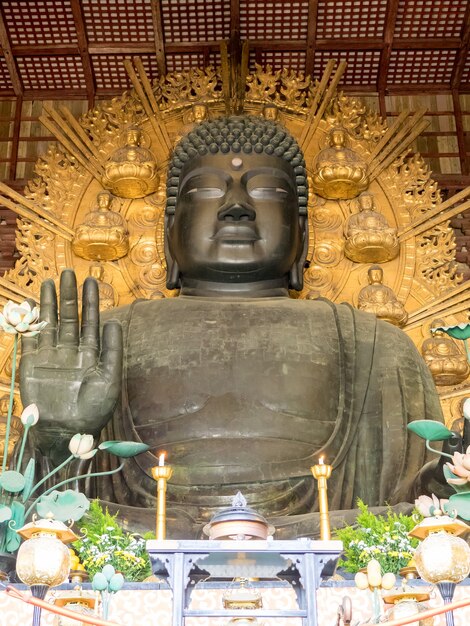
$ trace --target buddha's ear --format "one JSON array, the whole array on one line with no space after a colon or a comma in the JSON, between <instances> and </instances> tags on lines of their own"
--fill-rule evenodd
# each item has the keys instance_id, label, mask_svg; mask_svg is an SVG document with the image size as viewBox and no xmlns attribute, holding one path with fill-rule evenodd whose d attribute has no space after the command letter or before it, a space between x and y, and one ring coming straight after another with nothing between
<instances>
[{"instance_id":1,"label":"buddha's ear","mask_svg":"<svg viewBox=\"0 0 470 626\"><path fill-rule=\"evenodd\" d=\"M306 215L299 215L299 220L300 238L298 254L289 273L289 288L294 290L301 291L303 288L303 272L308 250L308 224Z\"/></svg>"},{"instance_id":2,"label":"buddha's ear","mask_svg":"<svg viewBox=\"0 0 470 626\"><path fill-rule=\"evenodd\" d=\"M172 254L171 247L171 239L169 234L174 222L174 215L166 213L165 216L165 223L164 246L165 256L167 267L167 274L166 285L167 289L176 289L180 288L180 274L178 265Z\"/></svg>"}]
</instances>

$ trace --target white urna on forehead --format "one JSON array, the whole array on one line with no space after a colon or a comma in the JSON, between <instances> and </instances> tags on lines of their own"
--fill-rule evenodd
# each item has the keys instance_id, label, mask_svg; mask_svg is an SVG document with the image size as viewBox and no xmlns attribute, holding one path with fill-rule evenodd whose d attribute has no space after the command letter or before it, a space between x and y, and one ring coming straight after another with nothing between
<instances>
[{"instance_id":1,"label":"white urna on forehead","mask_svg":"<svg viewBox=\"0 0 470 626\"><path fill-rule=\"evenodd\" d=\"M194 158L211 155L235 153L230 165L235 171L243 166L243 155L266 155L280 158L288 162L292 167L296 185L299 215L307 215L308 190L304 156L297 142L287 130L279 124L259 116L231 116L205 121L198 125L179 142L174 151L170 161L167 182L167 193L166 214L174 215L181 173L184 166Z\"/></svg>"}]
</instances>

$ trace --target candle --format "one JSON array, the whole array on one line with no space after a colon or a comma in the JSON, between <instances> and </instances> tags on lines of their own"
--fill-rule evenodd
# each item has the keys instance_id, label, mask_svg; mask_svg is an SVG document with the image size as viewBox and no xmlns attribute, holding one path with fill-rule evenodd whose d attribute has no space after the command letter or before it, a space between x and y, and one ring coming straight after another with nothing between
<instances>
[{"instance_id":1,"label":"candle","mask_svg":"<svg viewBox=\"0 0 470 626\"><path fill-rule=\"evenodd\" d=\"M156 520L156 537L159 541L165 539L166 535L166 496L167 482L172 476L172 470L171 466L165 464L165 458L166 454L163 450L158 457L158 466L154 466L152 469L152 475L157 483L157 497Z\"/></svg>"},{"instance_id":2,"label":"candle","mask_svg":"<svg viewBox=\"0 0 470 626\"><path fill-rule=\"evenodd\" d=\"M323 540L330 540L331 538L330 526L328 510L327 485L327 479L331 476L332 466L324 463L324 457L321 456L318 463L310 468L314 477L318 482L318 494L320 518L320 538Z\"/></svg>"}]
</instances>

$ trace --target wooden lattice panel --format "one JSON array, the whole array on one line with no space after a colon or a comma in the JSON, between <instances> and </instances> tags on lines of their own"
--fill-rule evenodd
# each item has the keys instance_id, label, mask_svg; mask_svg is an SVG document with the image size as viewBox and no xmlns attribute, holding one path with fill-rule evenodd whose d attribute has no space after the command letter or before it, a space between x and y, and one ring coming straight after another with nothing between
<instances>
[{"instance_id":1,"label":"wooden lattice panel","mask_svg":"<svg viewBox=\"0 0 470 626\"><path fill-rule=\"evenodd\" d=\"M457 37L461 36L461 32L464 25L465 12L467 3L453 0L401 0L399 4L395 29L395 38L424 38Z\"/></svg>"},{"instance_id":2,"label":"wooden lattice panel","mask_svg":"<svg viewBox=\"0 0 470 626\"><path fill-rule=\"evenodd\" d=\"M391 84L403 83L412 84L442 84L449 83L451 78L453 65L455 61L456 54L456 50L394 50L391 55L387 81Z\"/></svg>"},{"instance_id":3,"label":"wooden lattice panel","mask_svg":"<svg viewBox=\"0 0 470 626\"><path fill-rule=\"evenodd\" d=\"M3 0L1 4L12 45L40 45L57 43L59 38L61 43L76 43L77 39L72 10L69 2L58 2L54 0Z\"/></svg>"},{"instance_id":4,"label":"wooden lattice panel","mask_svg":"<svg viewBox=\"0 0 470 626\"><path fill-rule=\"evenodd\" d=\"M161 0L162 23L165 42L215 41L230 38L230 3L225 0L206 0L200 3L193 0L180 0L176 2L172 0Z\"/></svg>"},{"instance_id":5,"label":"wooden lattice panel","mask_svg":"<svg viewBox=\"0 0 470 626\"><path fill-rule=\"evenodd\" d=\"M204 52L192 52L183 54L179 53L169 54L166 56L167 66L167 72L177 72L189 69L193 67L200 67L205 65L204 60ZM215 65L212 61L209 64Z\"/></svg>"},{"instance_id":6,"label":"wooden lattice panel","mask_svg":"<svg viewBox=\"0 0 470 626\"><path fill-rule=\"evenodd\" d=\"M257 40L306 40L307 36L308 14L308 1L285 2L285 0L240 0L240 31L242 39Z\"/></svg>"},{"instance_id":7,"label":"wooden lattice panel","mask_svg":"<svg viewBox=\"0 0 470 626\"><path fill-rule=\"evenodd\" d=\"M20 71L24 85L26 89L76 89L85 88L85 79L81 57L77 56L38 56L34 57L24 56L17 59L18 67Z\"/></svg>"},{"instance_id":8,"label":"wooden lattice panel","mask_svg":"<svg viewBox=\"0 0 470 626\"><path fill-rule=\"evenodd\" d=\"M271 51L257 50L256 55L254 51L250 56L250 69L254 71L256 63L264 67L268 65L272 67L275 70L280 70L284 68L301 72L305 72L306 54L304 51Z\"/></svg>"},{"instance_id":9,"label":"wooden lattice panel","mask_svg":"<svg viewBox=\"0 0 470 626\"><path fill-rule=\"evenodd\" d=\"M383 37L387 5L387 0L361 0L361 2L354 2L350 0L337 0L333 2L326 0L320 0L318 5L317 28L317 39L335 39Z\"/></svg>"},{"instance_id":10,"label":"wooden lattice panel","mask_svg":"<svg viewBox=\"0 0 470 626\"><path fill-rule=\"evenodd\" d=\"M83 12L88 40L94 43L118 43L127 44L133 42L149 42L154 40L154 34L151 6L151 0L127 0L123 2L115 0L82 0Z\"/></svg>"},{"instance_id":11,"label":"wooden lattice panel","mask_svg":"<svg viewBox=\"0 0 470 626\"><path fill-rule=\"evenodd\" d=\"M130 87L131 83L124 66L125 55L115 55L111 56L103 55L92 55L91 60L96 82L97 89L109 89L117 87L124 90Z\"/></svg>"},{"instance_id":12,"label":"wooden lattice panel","mask_svg":"<svg viewBox=\"0 0 470 626\"><path fill-rule=\"evenodd\" d=\"M468 52L467 55L465 64L464 69L462 74L461 83L464 84L470 84L470 52Z\"/></svg>"},{"instance_id":13,"label":"wooden lattice panel","mask_svg":"<svg viewBox=\"0 0 470 626\"><path fill-rule=\"evenodd\" d=\"M3 57L0 57L0 91L7 91L12 89L12 85L9 72L7 66L6 62Z\"/></svg>"},{"instance_id":14,"label":"wooden lattice panel","mask_svg":"<svg viewBox=\"0 0 470 626\"><path fill-rule=\"evenodd\" d=\"M333 58L346 61L348 65L339 85L375 85L377 80L380 60L380 51L370 50L348 51L315 51L314 76L320 78L329 59Z\"/></svg>"}]
</instances>

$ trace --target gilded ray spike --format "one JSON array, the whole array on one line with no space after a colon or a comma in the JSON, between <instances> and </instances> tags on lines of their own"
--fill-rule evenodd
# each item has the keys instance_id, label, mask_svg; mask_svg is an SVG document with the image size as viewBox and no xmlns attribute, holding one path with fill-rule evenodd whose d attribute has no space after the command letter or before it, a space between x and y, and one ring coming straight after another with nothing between
<instances>
[{"instance_id":1,"label":"gilded ray spike","mask_svg":"<svg viewBox=\"0 0 470 626\"><path fill-rule=\"evenodd\" d=\"M399 235L399 239L401 243L413 237L419 236L421 234L430 230L436 226L446 221L470 208L470 200L443 211L442 210L442 204L439 213L433 218L421 221L415 225L405 233ZM470 192L470 186L468 189Z\"/></svg>"},{"instance_id":2,"label":"gilded ray spike","mask_svg":"<svg viewBox=\"0 0 470 626\"><path fill-rule=\"evenodd\" d=\"M337 86L347 66L346 61L341 61L326 92L319 105L318 109L314 115L302 147L306 151L316 131L326 109L333 97Z\"/></svg>"},{"instance_id":3,"label":"gilded ray spike","mask_svg":"<svg viewBox=\"0 0 470 626\"><path fill-rule=\"evenodd\" d=\"M220 44L221 64L222 88L225 105L225 110L227 116L231 113L231 92L230 83L231 85L230 76L230 64L229 60L227 43L223 40Z\"/></svg>"},{"instance_id":4,"label":"gilded ray spike","mask_svg":"<svg viewBox=\"0 0 470 626\"><path fill-rule=\"evenodd\" d=\"M0 276L0 295L6 298L15 302L20 303L26 299L32 299L37 302L36 296L32 293L19 287L19 286L12 282Z\"/></svg>"},{"instance_id":5,"label":"gilded ray spike","mask_svg":"<svg viewBox=\"0 0 470 626\"><path fill-rule=\"evenodd\" d=\"M76 134L89 151L93 153L94 157L99 160L101 157L100 153L98 149L86 134L84 130L79 123L70 110L66 106L61 106L59 109L63 116L73 129Z\"/></svg>"},{"instance_id":6,"label":"gilded ray spike","mask_svg":"<svg viewBox=\"0 0 470 626\"><path fill-rule=\"evenodd\" d=\"M409 110L404 110L406 111L401 112L394 122L387 130L375 147L367 159L367 162L369 166L381 152L387 144L399 129L410 113Z\"/></svg>"},{"instance_id":7,"label":"gilded ray spike","mask_svg":"<svg viewBox=\"0 0 470 626\"><path fill-rule=\"evenodd\" d=\"M298 144L302 146L309 131L310 125L313 121L319 104L320 103L327 85L336 63L336 59L330 59L327 63L324 72L315 92L315 95L309 110L306 122L303 128Z\"/></svg>"},{"instance_id":8,"label":"gilded ray spike","mask_svg":"<svg viewBox=\"0 0 470 626\"><path fill-rule=\"evenodd\" d=\"M459 203L470 195L470 186L469 186L440 204L438 204L436 208L426 212L420 218L404 228L400 230L398 234L400 237L404 237L408 232L415 229L420 225L427 222L430 219L448 209L455 204Z\"/></svg>"},{"instance_id":9,"label":"gilded ray spike","mask_svg":"<svg viewBox=\"0 0 470 626\"><path fill-rule=\"evenodd\" d=\"M418 320L415 319L406 325L405 330L409 331L422 326L426 321L431 320L438 315L444 316L445 317L455 315L469 310L470 299L466 299L454 305L430 310L429 312Z\"/></svg>"},{"instance_id":10,"label":"gilded ray spike","mask_svg":"<svg viewBox=\"0 0 470 626\"><path fill-rule=\"evenodd\" d=\"M470 282L465 282L453 289L452 291L436 297L425 305L415 310L409 314L409 321L411 322L418 318L422 314L428 312L430 308L434 308L443 304L446 305L450 302L461 301L461 296L467 299L470 295Z\"/></svg>"}]
</instances>

